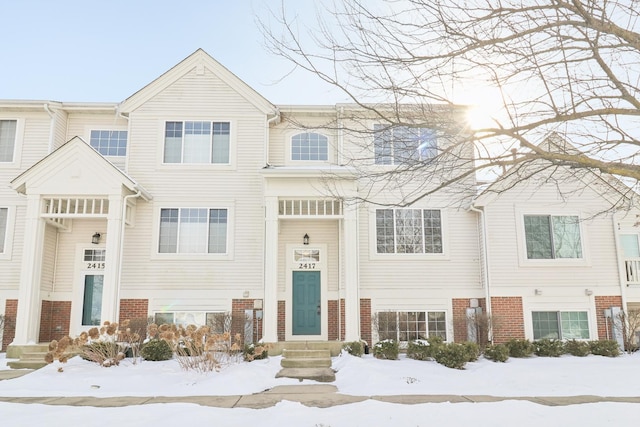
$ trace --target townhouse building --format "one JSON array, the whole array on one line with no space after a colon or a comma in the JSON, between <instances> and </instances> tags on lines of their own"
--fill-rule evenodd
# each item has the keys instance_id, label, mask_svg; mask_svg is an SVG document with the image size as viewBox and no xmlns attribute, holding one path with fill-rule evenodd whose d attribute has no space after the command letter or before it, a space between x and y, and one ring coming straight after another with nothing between
<instances>
[{"instance_id":1,"label":"townhouse building","mask_svg":"<svg viewBox=\"0 0 640 427\"><path fill-rule=\"evenodd\" d=\"M482 311L497 319L493 337L497 343L512 338L604 339L612 336L611 313L640 305L640 253L634 210L612 210L625 195L607 180L585 171L566 180L518 181L505 188L490 187L478 197L472 177L464 188L420 198L409 206L397 205L407 196L440 184L422 179L386 179L383 173L410 159L427 159L465 132L461 109L435 106L428 113L451 122L446 135L423 126L387 129L356 106L273 105L202 50L197 51L120 103L73 103L53 101L0 100L0 310L5 316L2 350L75 335L105 321L147 318L160 322L224 325L224 316L242 317L244 340L277 343L296 341L375 341L391 337L403 341L437 335L450 342L470 339L468 315ZM410 145L393 144L410 133Z\"/></svg>"}]
</instances>

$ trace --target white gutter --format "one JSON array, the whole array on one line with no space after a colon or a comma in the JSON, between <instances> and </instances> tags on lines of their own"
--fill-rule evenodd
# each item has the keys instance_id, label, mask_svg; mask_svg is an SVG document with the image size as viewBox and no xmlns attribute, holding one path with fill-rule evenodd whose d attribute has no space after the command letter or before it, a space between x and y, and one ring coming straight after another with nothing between
<instances>
[{"instance_id":1,"label":"white gutter","mask_svg":"<svg viewBox=\"0 0 640 427\"><path fill-rule=\"evenodd\" d=\"M136 194L128 195L123 198L123 203L121 221L120 247L119 249L118 272L118 280L117 285L116 296L115 315L119 317L120 309L120 295L122 275L123 258L124 246L124 240L125 234L126 220L127 201L131 198L139 198L142 194L142 190L138 190Z\"/></svg>"},{"instance_id":2,"label":"white gutter","mask_svg":"<svg viewBox=\"0 0 640 427\"><path fill-rule=\"evenodd\" d=\"M50 109L48 104L46 102L44 105L44 109L47 113L51 119L50 124L49 137L48 154L52 153L53 149L54 141L54 136L55 124L56 114Z\"/></svg>"},{"instance_id":3,"label":"white gutter","mask_svg":"<svg viewBox=\"0 0 640 427\"><path fill-rule=\"evenodd\" d=\"M484 269L483 279L485 292L486 313L489 320L491 320L492 311L491 300L491 293L490 284L491 282L489 268L488 232L486 222L485 211L476 207L472 204L468 207L471 211L476 212L480 215L482 238L482 244L480 247L483 257ZM489 342L493 342L493 334L491 322L489 322L488 337Z\"/></svg>"}]
</instances>

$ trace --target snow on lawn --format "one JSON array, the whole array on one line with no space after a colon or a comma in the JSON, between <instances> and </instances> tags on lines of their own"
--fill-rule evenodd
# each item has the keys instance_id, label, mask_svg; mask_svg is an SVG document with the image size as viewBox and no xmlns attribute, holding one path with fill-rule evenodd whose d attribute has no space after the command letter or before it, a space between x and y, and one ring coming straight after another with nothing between
<instances>
[{"instance_id":1,"label":"snow on lawn","mask_svg":"<svg viewBox=\"0 0 640 427\"><path fill-rule=\"evenodd\" d=\"M363 402L326 408L309 408L299 403L285 401L267 409L215 408L182 403L145 405L116 408L100 408L0 403L0 420L14 426L31 425L46 419L49 425L78 425L90 417L92 426L138 426L194 422L229 426L258 421L262 427L283 426L335 427L340 426L425 426L440 423L450 426L467 425L490 419L492 427L516 423L521 427L541 425L545 427L575 425L598 426L637 421L640 411L638 404L612 402L552 407L524 401L509 401L490 403L438 403L403 405L368 400ZM465 370L453 370L432 362L416 361L402 357L399 361L378 360L370 356L359 358L344 354L333 359L333 368L337 371L335 385L340 393L365 396L423 394L482 394L500 396L564 396L569 395L640 396L640 354L609 358L598 356L576 357L511 359L506 363L496 363L483 359L467 365ZM0 396L168 396L253 394L279 385L300 384L297 380L274 378L280 367L280 357L227 366L219 372L202 374L182 370L176 361L132 363L126 359L119 367L103 368L77 357L64 364L56 363L19 378L0 381ZM3 353L0 357L0 369L7 369Z\"/></svg>"}]
</instances>

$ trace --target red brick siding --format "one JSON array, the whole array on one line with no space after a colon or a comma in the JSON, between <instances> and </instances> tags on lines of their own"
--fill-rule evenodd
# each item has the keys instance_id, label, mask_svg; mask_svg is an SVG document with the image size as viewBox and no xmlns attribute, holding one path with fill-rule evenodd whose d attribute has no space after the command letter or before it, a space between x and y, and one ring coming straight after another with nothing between
<instances>
[{"instance_id":1,"label":"red brick siding","mask_svg":"<svg viewBox=\"0 0 640 427\"><path fill-rule=\"evenodd\" d=\"M491 297L492 317L494 322L493 337L494 343L503 343L513 338L518 339L525 339L522 297Z\"/></svg>"},{"instance_id":2,"label":"red brick siding","mask_svg":"<svg viewBox=\"0 0 640 427\"><path fill-rule=\"evenodd\" d=\"M118 322L121 323L126 320L142 319L146 319L148 316L148 308L149 304L148 299L120 299L119 317Z\"/></svg>"},{"instance_id":3,"label":"red brick siding","mask_svg":"<svg viewBox=\"0 0 640 427\"><path fill-rule=\"evenodd\" d=\"M621 296L595 296L595 303L597 323L597 327L598 339L602 340L607 339L607 321L604 316L604 310L613 307L618 307L622 308L622 300ZM611 339L611 334L610 323L609 324L609 330L608 335Z\"/></svg>"},{"instance_id":4,"label":"red brick siding","mask_svg":"<svg viewBox=\"0 0 640 427\"><path fill-rule=\"evenodd\" d=\"M367 342L370 347L372 344L372 334L371 303L371 299L360 299L360 335L361 339Z\"/></svg>"},{"instance_id":5,"label":"red brick siding","mask_svg":"<svg viewBox=\"0 0 640 427\"><path fill-rule=\"evenodd\" d=\"M328 340L332 341L340 339L339 338L338 334L339 326L338 300L328 300Z\"/></svg>"},{"instance_id":6,"label":"red brick siding","mask_svg":"<svg viewBox=\"0 0 640 427\"><path fill-rule=\"evenodd\" d=\"M286 337L285 331L286 323L286 301L278 301L277 325L277 331L278 341L285 341Z\"/></svg>"},{"instance_id":7,"label":"red brick siding","mask_svg":"<svg viewBox=\"0 0 640 427\"><path fill-rule=\"evenodd\" d=\"M65 336L69 335L71 311L71 301L46 301L42 301L39 336L39 342L49 342L53 340L58 340Z\"/></svg>"},{"instance_id":8,"label":"red brick siding","mask_svg":"<svg viewBox=\"0 0 640 427\"><path fill-rule=\"evenodd\" d=\"M467 341L467 318L466 311L470 306L471 298L452 298L453 315L454 339L455 342L462 342ZM483 310L483 313L486 312L486 308L485 299L478 299L479 305Z\"/></svg>"},{"instance_id":9,"label":"red brick siding","mask_svg":"<svg viewBox=\"0 0 640 427\"><path fill-rule=\"evenodd\" d=\"M253 341L258 342L262 337L262 320L257 320L256 312L263 309L255 309L255 299L232 299L232 324L231 329L232 337L239 333L244 337L245 315L245 310L251 310L252 314L253 328Z\"/></svg>"},{"instance_id":10,"label":"red brick siding","mask_svg":"<svg viewBox=\"0 0 640 427\"><path fill-rule=\"evenodd\" d=\"M8 299L5 303L5 309L4 313L5 318L4 323L4 328L1 351L6 350L7 346L14 340L15 336L15 326L17 314L18 299Z\"/></svg>"}]
</instances>

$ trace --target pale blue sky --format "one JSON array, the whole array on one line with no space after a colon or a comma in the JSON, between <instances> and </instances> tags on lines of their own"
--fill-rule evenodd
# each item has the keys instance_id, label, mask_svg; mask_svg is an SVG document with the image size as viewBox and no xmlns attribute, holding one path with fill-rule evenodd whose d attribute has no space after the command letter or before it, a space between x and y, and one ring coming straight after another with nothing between
<instances>
[{"instance_id":1,"label":"pale blue sky","mask_svg":"<svg viewBox=\"0 0 640 427\"><path fill-rule=\"evenodd\" d=\"M0 20L0 38L3 42L3 60L0 66L0 99L24 99L75 102L119 102L131 95L199 48L203 49L270 101L277 104L331 104L344 100L336 92L332 93L312 76L299 72L277 82L293 68L290 64L268 52L261 33L255 22L257 14L265 20L268 8L278 9L281 0L54 0L5 0L2 5ZM313 19L313 0L291 0L291 4Z\"/></svg>"}]
</instances>

